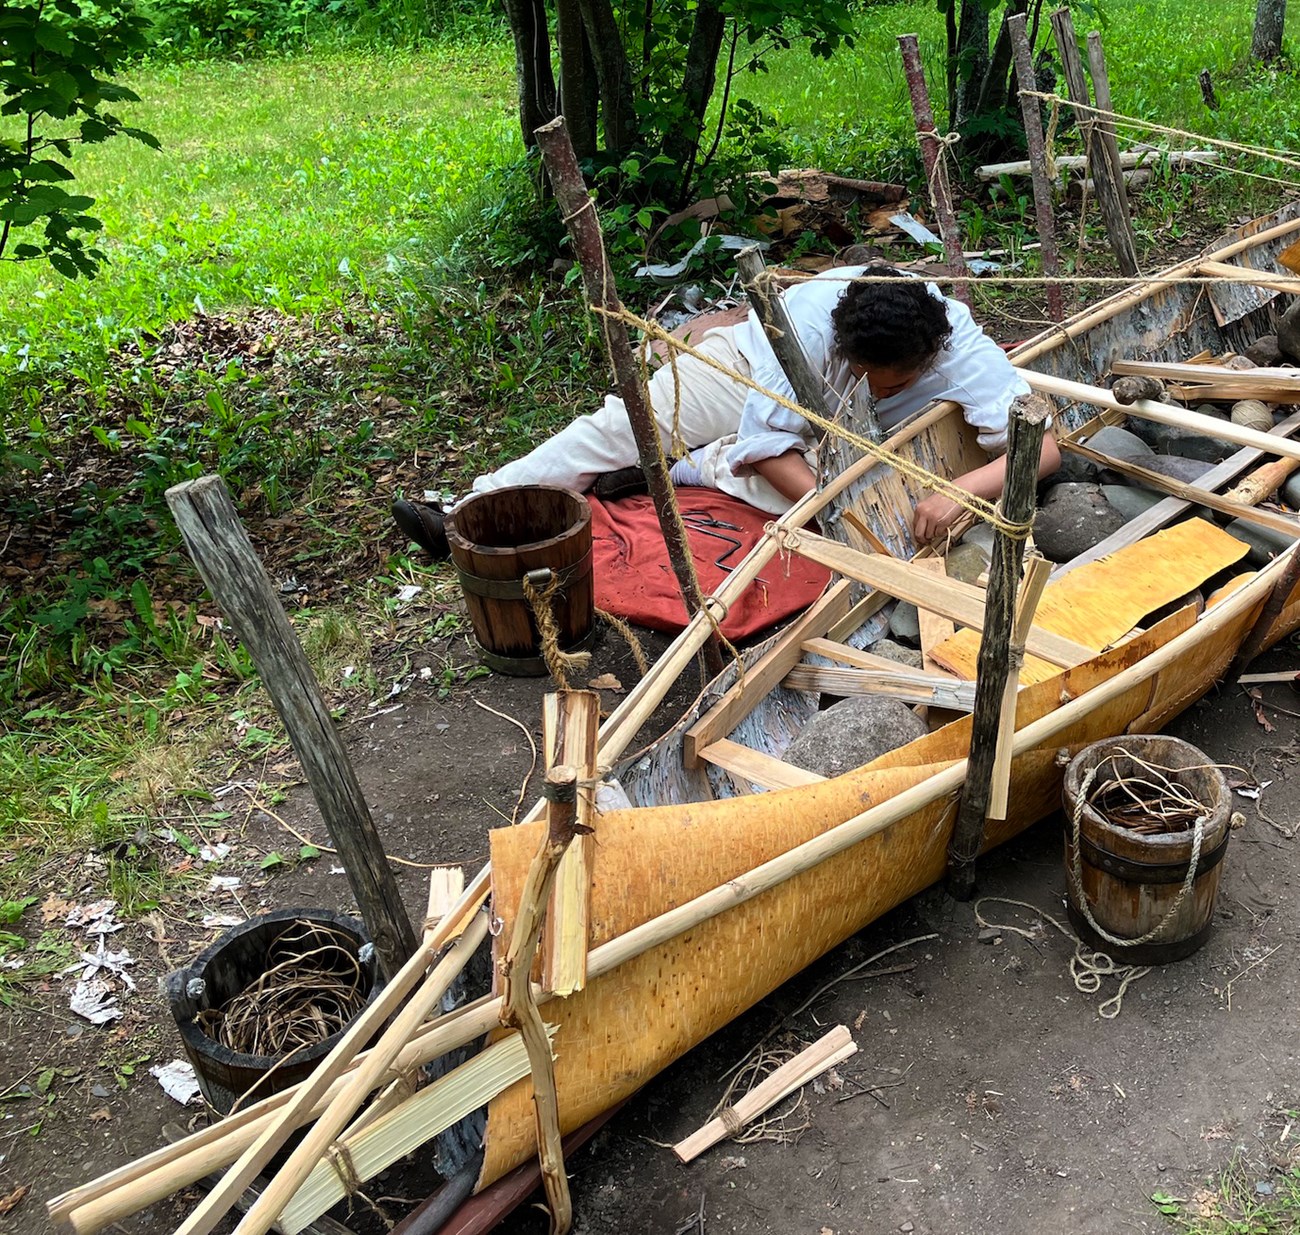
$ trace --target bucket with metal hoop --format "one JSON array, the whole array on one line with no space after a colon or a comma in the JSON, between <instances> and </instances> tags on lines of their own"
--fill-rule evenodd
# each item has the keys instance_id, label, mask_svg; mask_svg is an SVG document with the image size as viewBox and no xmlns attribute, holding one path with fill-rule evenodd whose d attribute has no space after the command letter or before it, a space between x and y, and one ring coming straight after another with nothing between
<instances>
[{"instance_id":1,"label":"bucket with metal hoop","mask_svg":"<svg viewBox=\"0 0 1300 1235\"><path fill-rule=\"evenodd\" d=\"M1065 848L1069 918L1080 938L1125 964L1162 964L1192 954L1209 938L1220 876L1230 834L1231 794L1223 773L1202 751L1179 739L1157 735L1135 735L1098 742L1083 749L1068 766L1064 782Z\"/></svg>"},{"instance_id":2,"label":"bucket with metal hoop","mask_svg":"<svg viewBox=\"0 0 1300 1235\"><path fill-rule=\"evenodd\" d=\"M495 671L517 676L540 676L548 672L542 641L551 637L560 652L576 652L589 647L595 635L591 511L582 495L560 486L512 486L474 495L459 505L445 520L446 533L483 663Z\"/></svg>"}]
</instances>

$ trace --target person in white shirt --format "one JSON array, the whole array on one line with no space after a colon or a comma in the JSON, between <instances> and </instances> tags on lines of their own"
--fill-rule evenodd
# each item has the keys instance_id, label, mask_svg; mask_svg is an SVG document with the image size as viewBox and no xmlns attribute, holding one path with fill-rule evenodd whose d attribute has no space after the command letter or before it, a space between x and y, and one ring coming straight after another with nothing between
<instances>
[{"instance_id":1,"label":"person in white shirt","mask_svg":"<svg viewBox=\"0 0 1300 1235\"><path fill-rule=\"evenodd\" d=\"M961 303L944 297L937 287L879 266L835 268L787 288L781 295L813 372L822 374L832 416L853 410L870 400L883 429L891 430L937 399L957 402L993 461L953 480L977 497L996 498L1003 487L1008 414L1013 401L1030 393L1028 385ZM671 469L674 483L715 487L772 514L780 514L815 486L815 449L821 433L801 416L684 353L674 365L662 364L649 380L649 396L666 450L671 449L675 413L677 437L691 452ZM635 466L639 455L622 400L611 393L600 410L577 419L522 458L475 480L473 490L480 493L509 485L554 484L585 492L601 479ZM795 396L754 312L745 321L707 328L689 341L700 352L793 401ZM404 532L437 556L444 555L440 512L422 504L397 502L393 512ZM949 499L934 493L916 505L913 534L918 545L940 536L957 518L961 509ZM1044 438L1039 475L1049 475L1059 467L1060 455L1050 433ZM886 281L853 282L863 275L899 275Z\"/></svg>"}]
</instances>

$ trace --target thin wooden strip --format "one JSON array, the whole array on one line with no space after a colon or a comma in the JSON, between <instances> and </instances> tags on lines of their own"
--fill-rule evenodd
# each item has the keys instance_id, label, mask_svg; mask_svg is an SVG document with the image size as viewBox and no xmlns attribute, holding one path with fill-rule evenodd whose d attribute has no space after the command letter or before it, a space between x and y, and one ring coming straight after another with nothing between
<instances>
[{"instance_id":1,"label":"thin wooden strip","mask_svg":"<svg viewBox=\"0 0 1300 1235\"><path fill-rule=\"evenodd\" d=\"M779 1067L730 1107L730 1118L717 1117L673 1147L674 1152L682 1163L689 1163L702 1153L754 1119L834 1065L852 1056L858 1050L847 1027L842 1025L834 1028L813 1044Z\"/></svg>"},{"instance_id":2,"label":"thin wooden strip","mask_svg":"<svg viewBox=\"0 0 1300 1235\"><path fill-rule=\"evenodd\" d=\"M287 1235L296 1235L348 1194L347 1172L362 1183L460 1121L529 1072L528 1055L522 1039L514 1033L487 1048L457 1068L439 1078L362 1131L350 1132L340 1142L348 1166L335 1165L337 1151L318 1163L284 1209L279 1224Z\"/></svg>"},{"instance_id":3,"label":"thin wooden strip","mask_svg":"<svg viewBox=\"0 0 1300 1235\"><path fill-rule=\"evenodd\" d=\"M821 634L848 610L851 586L846 580L829 590L815 606L785 629L779 640L756 664L745 671L714 706L685 733L683 744L683 760L688 769L700 766L700 750L731 733L745 716L755 707L800 659L804 640Z\"/></svg>"},{"instance_id":4,"label":"thin wooden strip","mask_svg":"<svg viewBox=\"0 0 1300 1235\"><path fill-rule=\"evenodd\" d=\"M1147 400L1138 400L1131 404L1121 404L1111 392L1100 387L1022 368L1021 374L1034 391L1101 407L1110 407L1125 414L1176 427L1201 435L1254 448L1264 452L1290 458L1300 458L1300 444L1210 416Z\"/></svg>"},{"instance_id":5,"label":"thin wooden strip","mask_svg":"<svg viewBox=\"0 0 1300 1235\"><path fill-rule=\"evenodd\" d=\"M1017 694L1019 687L1019 671L1009 674L1003 692L987 813L987 819L1004 820L1008 814L1012 753L1016 721ZM1050 576L1050 563L1040 557L1034 557L1028 564L1020 588L1011 640L1012 664L1018 666L1023 660L1026 637L1033 623L1038 605Z\"/></svg>"},{"instance_id":6,"label":"thin wooden strip","mask_svg":"<svg viewBox=\"0 0 1300 1235\"><path fill-rule=\"evenodd\" d=\"M1227 263L1211 260L1205 260L1197 268L1197 273L1231 282L1246 283L1263 289L1290 294L1300 294L1300 278L1277 273L1257 271Z\"/></svg>"},{"instance_id":7,"label":"thin wooden strip","mask_svg":"<svg viewBox=\"0 0 1300 1235\"><path fill-rule=\"evenodd\" d=\"M894 556L888 547L852 507L845 507L841 513L844 520L868 545L873 552L889 556Z\"/></svg>"},{"instance_id":8,"label":"thin wooden strip","mask_svg":"<svg viewBox=\"0 0 1300 1235\"><path fill-rule=\"evenodd\" d=\"M1160 530L1191 508L1191 503L1179 499L1165 498L1084 553L1054 569L1052 578L1057 579L1074 570L1111 555L1143 539L1153 532ZM1202 488L1213 488L1233 481L1247 468L1257 463L1266 452L1250 448L1238 451L1200 478ZM1288 437L1300 427L1300 413L1295 413L1275 426L1269 436Z\"/></svg>"},{"instance_id":9,"label":"thin wooden strip","mask_svg":"<svg viewBox=\"0 0 1300 1235\"><path fill-rule=\"evenodd\" d=\"M578 768L577 835L559 863L543 928L540 977L544 988L565 997L585 987L592 863L597 838L595 802L596 757L601 703L596 691L567 691L548 694L544 700L543 742L547 753L547 770L561 763Z\"/></svg>"},{"instance_id":10,"label":"thin wooden strip","mask_svg":"<svg viewBox=\"0 0 1300 1235\"><path fill-rule=\"evenodd\" d=\"M903 702L969 712L973 706L975 684L957 678L950 674L935 674L807 665L796 665L782 682L790 689L814 691L844 696L879 695L896 698Z\"/></svg>"},{"instance_id":11,"label":"thin wooden strip","mask_svg":"<svg viewBox=\"0 0 1300 1235\"><path fill-rule=\"evenodd\" d=\"M913 564L862 553L803 530L786 540L790 548L801 555L921 607L932 608L960 624L977 630L983 627L984 595L980 589L948 578L940 580L918 571ZM1035 627L1027 643L1028 650L1036 656L1062 667L1071 667L1095 656L1095 650Z\"/></svg>"},{"instance_id":12,"label":"thin wooden strip","mask_svg":"<svg viewBox=\"0 0 1300 1235\"><path fill-rule=\"evenodd\" d=\"M933 658L932 650L956 633L955 623L943 615L926 608L918 610L919 635L924 669L928 672L946 673ZM945 562L940 556L917 560L914 565L917 569L941 579L947 579Z\"/></svg>"},{"instance_id":13,"label":"thin wooden strip","mask_svg":"<svg viewBox=\"0 0 1300 1235\"><path fill-rule=\"evenodd\" d=\"M1210 383L1219 380L1235 381L1250 386L1268 386L1294 383L1300 386L1300 366L1262 366L1246 369L1239 369L1215 363L1165 362L1142 360L1116 359L1111 365L1111 373L1117 376L1148 376L1170 382ZM1297 289L1300 292L1300 279L1296 279Z\"/></svg>"},{"instance_id":14,"label":"thin wooden strip","mask_svg":"<svg viewBox=\"0 0 1300 1235\"><path fill-rule=\"evenodd\" d=\"M1238 502L1198 485L1185 483L1134 463L1098 452L1084 445L1064 443L1062 449L1089 459L1107 468L1137 479L1146 487L1232 516L1247 522L1295 537L1300 537L1300 520L1279 513ZM1288 461L1300 464L1300 460Z\"/></svg>"},{"instance_id":15,"label":"thin wooden strip","mask_svg":"<svg viewBox=\"0 0 1300 1235\"><path fill-rule=\"evenodd\" d=\"M703 760L767 789L781 789L816 783L825 780L824 776L798 767L728 739L718 739L699 751Z\"/></svg>"}]
</instances>

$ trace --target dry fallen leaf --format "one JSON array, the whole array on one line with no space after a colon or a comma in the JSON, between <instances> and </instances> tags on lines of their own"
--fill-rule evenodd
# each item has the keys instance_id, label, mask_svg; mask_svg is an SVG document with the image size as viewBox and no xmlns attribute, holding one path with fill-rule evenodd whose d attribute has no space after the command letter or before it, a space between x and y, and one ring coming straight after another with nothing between
<instances>
[{"instance_id":1,"label":"dry fallen leaf","mask_svg":"<svg viewBox=\"0 0 1300 1235\"><path fill-rule=\"evenodd\" d=\"M591 689L620 691L624 689L620 680L610 673L605 673L591 680L588 685Z\"/></svg>"},{"instance_id":2,"label":"dry fallen leaf","mask_svg":"<svg viewBox=\"0 0 1300 1235\"><path fill-rule=\"evenodd\" d=\"M7 1214L19 1204L29 1190L29 1185L23 1184L18 1186L7 1194L0 1198L0 1215Z\"/></svg>"},{"instance_id":3,"label":"dry fallen leaf","mask_svg":"<svg viewBox=\"0 0 1300 1235\"><path fill-rule=\"evenodd\" d=\"M90 1113L88 1119L90 1123L99 1123L109 1121L113 1118L108 1108L102 1107Z\"/></svg>"},{"instance_id":4,"label":"dry fallen leaf","mask_svg":"<svg viewBox=\"0 0 1300 1235\"><path fill-rule=\"evenodd\" d=\"M40 910L44 923L48 925L53 922L66 920L74 907L74 902L59 897L51 892L43 901Z\"/></svg>"}]
</instances>

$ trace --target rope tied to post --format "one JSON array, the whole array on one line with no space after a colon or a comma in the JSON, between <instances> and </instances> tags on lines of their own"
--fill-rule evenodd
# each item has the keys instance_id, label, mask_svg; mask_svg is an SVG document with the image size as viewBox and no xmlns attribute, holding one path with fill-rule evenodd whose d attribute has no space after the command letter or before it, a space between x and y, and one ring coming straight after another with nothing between
<instances>
[{"instance_id":1,"label":"rope tied to post","mask_svg":"<svg viewBox=\"0 0 1300 1235\"><path fill-rule=\"evenodd\" d=\"M522 589L531 609L538 629L542 656L549 672L561 690L570 690L568 674L586 669L590 662L590 652L566 652L560 646L560 633L552 602L559 588L559 576L553 571L538 572L530 571L522 578ZM539 587L533 580L534 576L545 572L549 577L545 584Z\"/></svg>"},{"instance_id":2,"label":"rope tied to post","mask_svg":"<svg viewBox=\"0 0 1300 1235\"><path fill-rule=\"evenodd\" d=\"M978 497L950 481L928 470L918 463L869 439L775 391L768 388L671 335L657 324L641 318L624 308L617 312L592 304L590 309L599 316L618 319L642 331L649 337L663 341L671 348L681 351L734 381L769 398L831 435L849 443L870 457L893 468L922 488L941 494L958 506L1013 539L1026 540L1032 532L1032 519L1021 524L1007 519L998 504Z\"/></svg>"}]
</instances>

